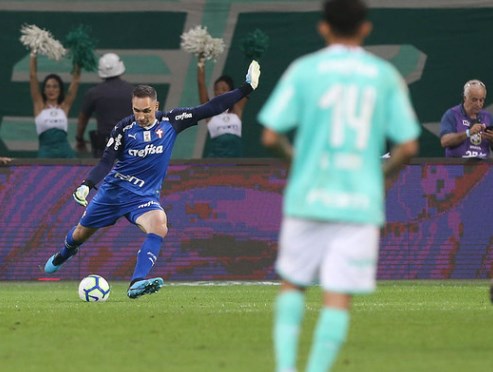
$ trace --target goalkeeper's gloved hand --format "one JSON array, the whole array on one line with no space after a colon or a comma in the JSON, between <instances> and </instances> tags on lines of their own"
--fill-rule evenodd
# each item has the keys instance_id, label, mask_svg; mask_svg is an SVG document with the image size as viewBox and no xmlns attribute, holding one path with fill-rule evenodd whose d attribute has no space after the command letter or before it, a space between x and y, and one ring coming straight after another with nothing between
<instances>
[{"instance_id":1,"label":"goalkeeper's gloved hand","mask_svg":"<svg viewBox=\"0 0 493 372\"><path fill-rule=\"evenodd\" d=\"M86 199L88 195L90 190L89 186L85 185L86 184L82 184L73 192L73 197L76 202L82 206L86 207L88 205L88 201Z\"/></svg>"},{"instance_id":2,"label":"goalkeeper's gloved hand","mask_svg":"<svg viewBox=\"0 0 493 372\"><path fill-rule=\"evenodd\" d=\"M258 87L260 74L260 67L257 61L253 60L250 65L246 76L246 82L251 85L251 86L254 90Z\"/></svg>"}]
</instances>

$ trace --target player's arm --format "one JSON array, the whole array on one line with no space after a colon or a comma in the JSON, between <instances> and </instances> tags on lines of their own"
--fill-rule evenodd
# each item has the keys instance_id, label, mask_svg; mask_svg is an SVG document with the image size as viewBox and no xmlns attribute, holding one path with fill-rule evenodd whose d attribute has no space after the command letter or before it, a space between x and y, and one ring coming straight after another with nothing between
<instances>
[{"instance_id":1,"label":"player's arm","mask_svg":"<svg viewBox=\"0 0 493 372\"><path fill-rule=\"evenodd\" d=\"M399 171L399 169L418 153L419 148L418 141L421 129L411 102L408 89L406 84L395 68L392 67L388 76L391 80L389 86L389 94L386 98L386 102L388 109L388 114L387 137L393 145L390 151L390 158L386 159L383 165L383 172L386 177L391 176Z\"/></svg>"},{"instance_id":2,"label":"player's arm","mask_svg":"<svg viewBox=\"0 0 493 372\"><path fill-rule=\"evenodd\" d=\"M385 177L390 176L394 174L405 164L413 157L418 153L419 146L417 140L413 140L400 144L396 145L392 148L390 154L392 155L385 162L383 166L383 170Z\"/></svg>"},{"instance_id":3,"label":"player's arm","mask_svg":"<svg viewBox=\"0 0 493 372\"><path fill-rule=\"evenodd\" d=\"M91 189L95 187L109 172L112 168L116 159L124 146L123 142L124 138L123 133L123 128L131 124L134 120L134 116L132 115L120 121L113 129L100 161L95 165L78 188L74 191L73 196L74 200L79 204L85 207L88 205L87 197Z\"/></svg>"},{"instance_id":4,"label":"player's arm","mask_svg":"<svg viewBox=\"0 0 493 372\"><path fill-rule=\"evenodd\" d=\"M266 147L271 149L279 154L289 162L291 162L293 155L293 148L289 140L284 134L280 134L268 128L264 128L262 135L262 144Z\"/></svg>"},{"instance_id":5,"label":"player's arm","mask_svg":"<svg viewBox=\"0 0 493 372\"><path fill-rule=\"evenodd\" d=\"M246 77L246 81L241 87L221 95L213 98L207 103L191 108L177 108L168 113L168 119L178 133L191 126L196 125L198 121L220 114L233 106L237 102L248 95L257 88L259 82L260 72L260 66L256 61L252 61L249 67Z\"/></svg>"},{"instance_id":6,"label":"player's arm","mask_svg":"<svg viewBox=\"0 0 493 372\"><path fill-rule=\"evenodd\" d=\"M86 179L84 179L80 186L74 191L73 196L74 200L79 204L85 207L88 205L87 197L90 190L104 178L109 172L112 168L116 158L117 158L118 151L113 147L109 148L107 147L104 152L100 160L95 167L91 170Z\"/></svg>"}]
</instances>

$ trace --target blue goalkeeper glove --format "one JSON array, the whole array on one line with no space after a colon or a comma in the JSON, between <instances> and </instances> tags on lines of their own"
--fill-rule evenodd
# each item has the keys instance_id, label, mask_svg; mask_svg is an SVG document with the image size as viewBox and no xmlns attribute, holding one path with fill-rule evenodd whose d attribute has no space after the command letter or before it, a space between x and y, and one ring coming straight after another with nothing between
<instances>
[{"instance_id":1,"label":"blue goalkeeper glove","mask_svg":"<svg viewBox=\"0 0 493 372\"><path fill-rule=\"evenodd\" d=\"M260 74L260 67L257 61L253 60L250 65L246 76L246 82L251 85L251 86L254 90L258 87Z\"/></svg>"},{"instance_id":2,"label":"blue goalkeeper glove","mask_svg":"<svg viewBox=\"0 0 493 372\"><path fill-rule=\"evenodd\" d=\"M86 199L89 193L90 189L87 185L83 184L82 184L74 191L73 196L74 200L79 204L82 206L86 207L88 205L88 201Z\"/></svg>"}]
</instances>

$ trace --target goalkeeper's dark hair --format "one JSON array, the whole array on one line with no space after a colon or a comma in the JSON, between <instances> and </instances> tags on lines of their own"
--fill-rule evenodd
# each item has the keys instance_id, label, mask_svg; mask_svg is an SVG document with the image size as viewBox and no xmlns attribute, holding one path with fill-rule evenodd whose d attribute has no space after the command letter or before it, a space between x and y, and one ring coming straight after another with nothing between
<instances>
[{"instance_id":1,"label":"goalkeeper's dark hair","mask_svg":"<svg viewBox=\"0 0 493 372\"><path fill-rule=\"evenodd\" d=\"M327 22L331 27L333 33L339 36L346 37L354 36L357 32L360 25L367 19L368 9L366 3L362 0L325 0L323 3L323 20Z\"/></svg>"},{"instance_id":2,"label":"goalkeeper's dark hair","mask_svg":"<svg viewBox=\"0 0 493 372\"><path fill-rule=\"evenodd\" d=\"M139 85L134 88L132 95L134 97L141 98L145 98L149 97L153 100L157 100L157 94L156 90L152 87L148 85Z\"/></svg>"}]
</instances>

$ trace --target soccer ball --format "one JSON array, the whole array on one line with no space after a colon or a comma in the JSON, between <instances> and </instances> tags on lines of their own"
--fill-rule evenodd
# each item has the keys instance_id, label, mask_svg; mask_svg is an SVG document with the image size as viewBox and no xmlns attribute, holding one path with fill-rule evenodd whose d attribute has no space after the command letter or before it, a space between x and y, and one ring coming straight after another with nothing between
<instances>
[{"instance_id":1,"label":"soccer ball","mask_svg":"<svg viewBox=\"0 0 493 372\"><path fill-rule=\"evenodd\" d=\"M87 302L95 302L97 301L102 302L107 300L109 296L110 292L110 287L107 281L102 277L98 275L89 275L81 280L78 291L80 299Z\"/></svg>"}]
</instances>

